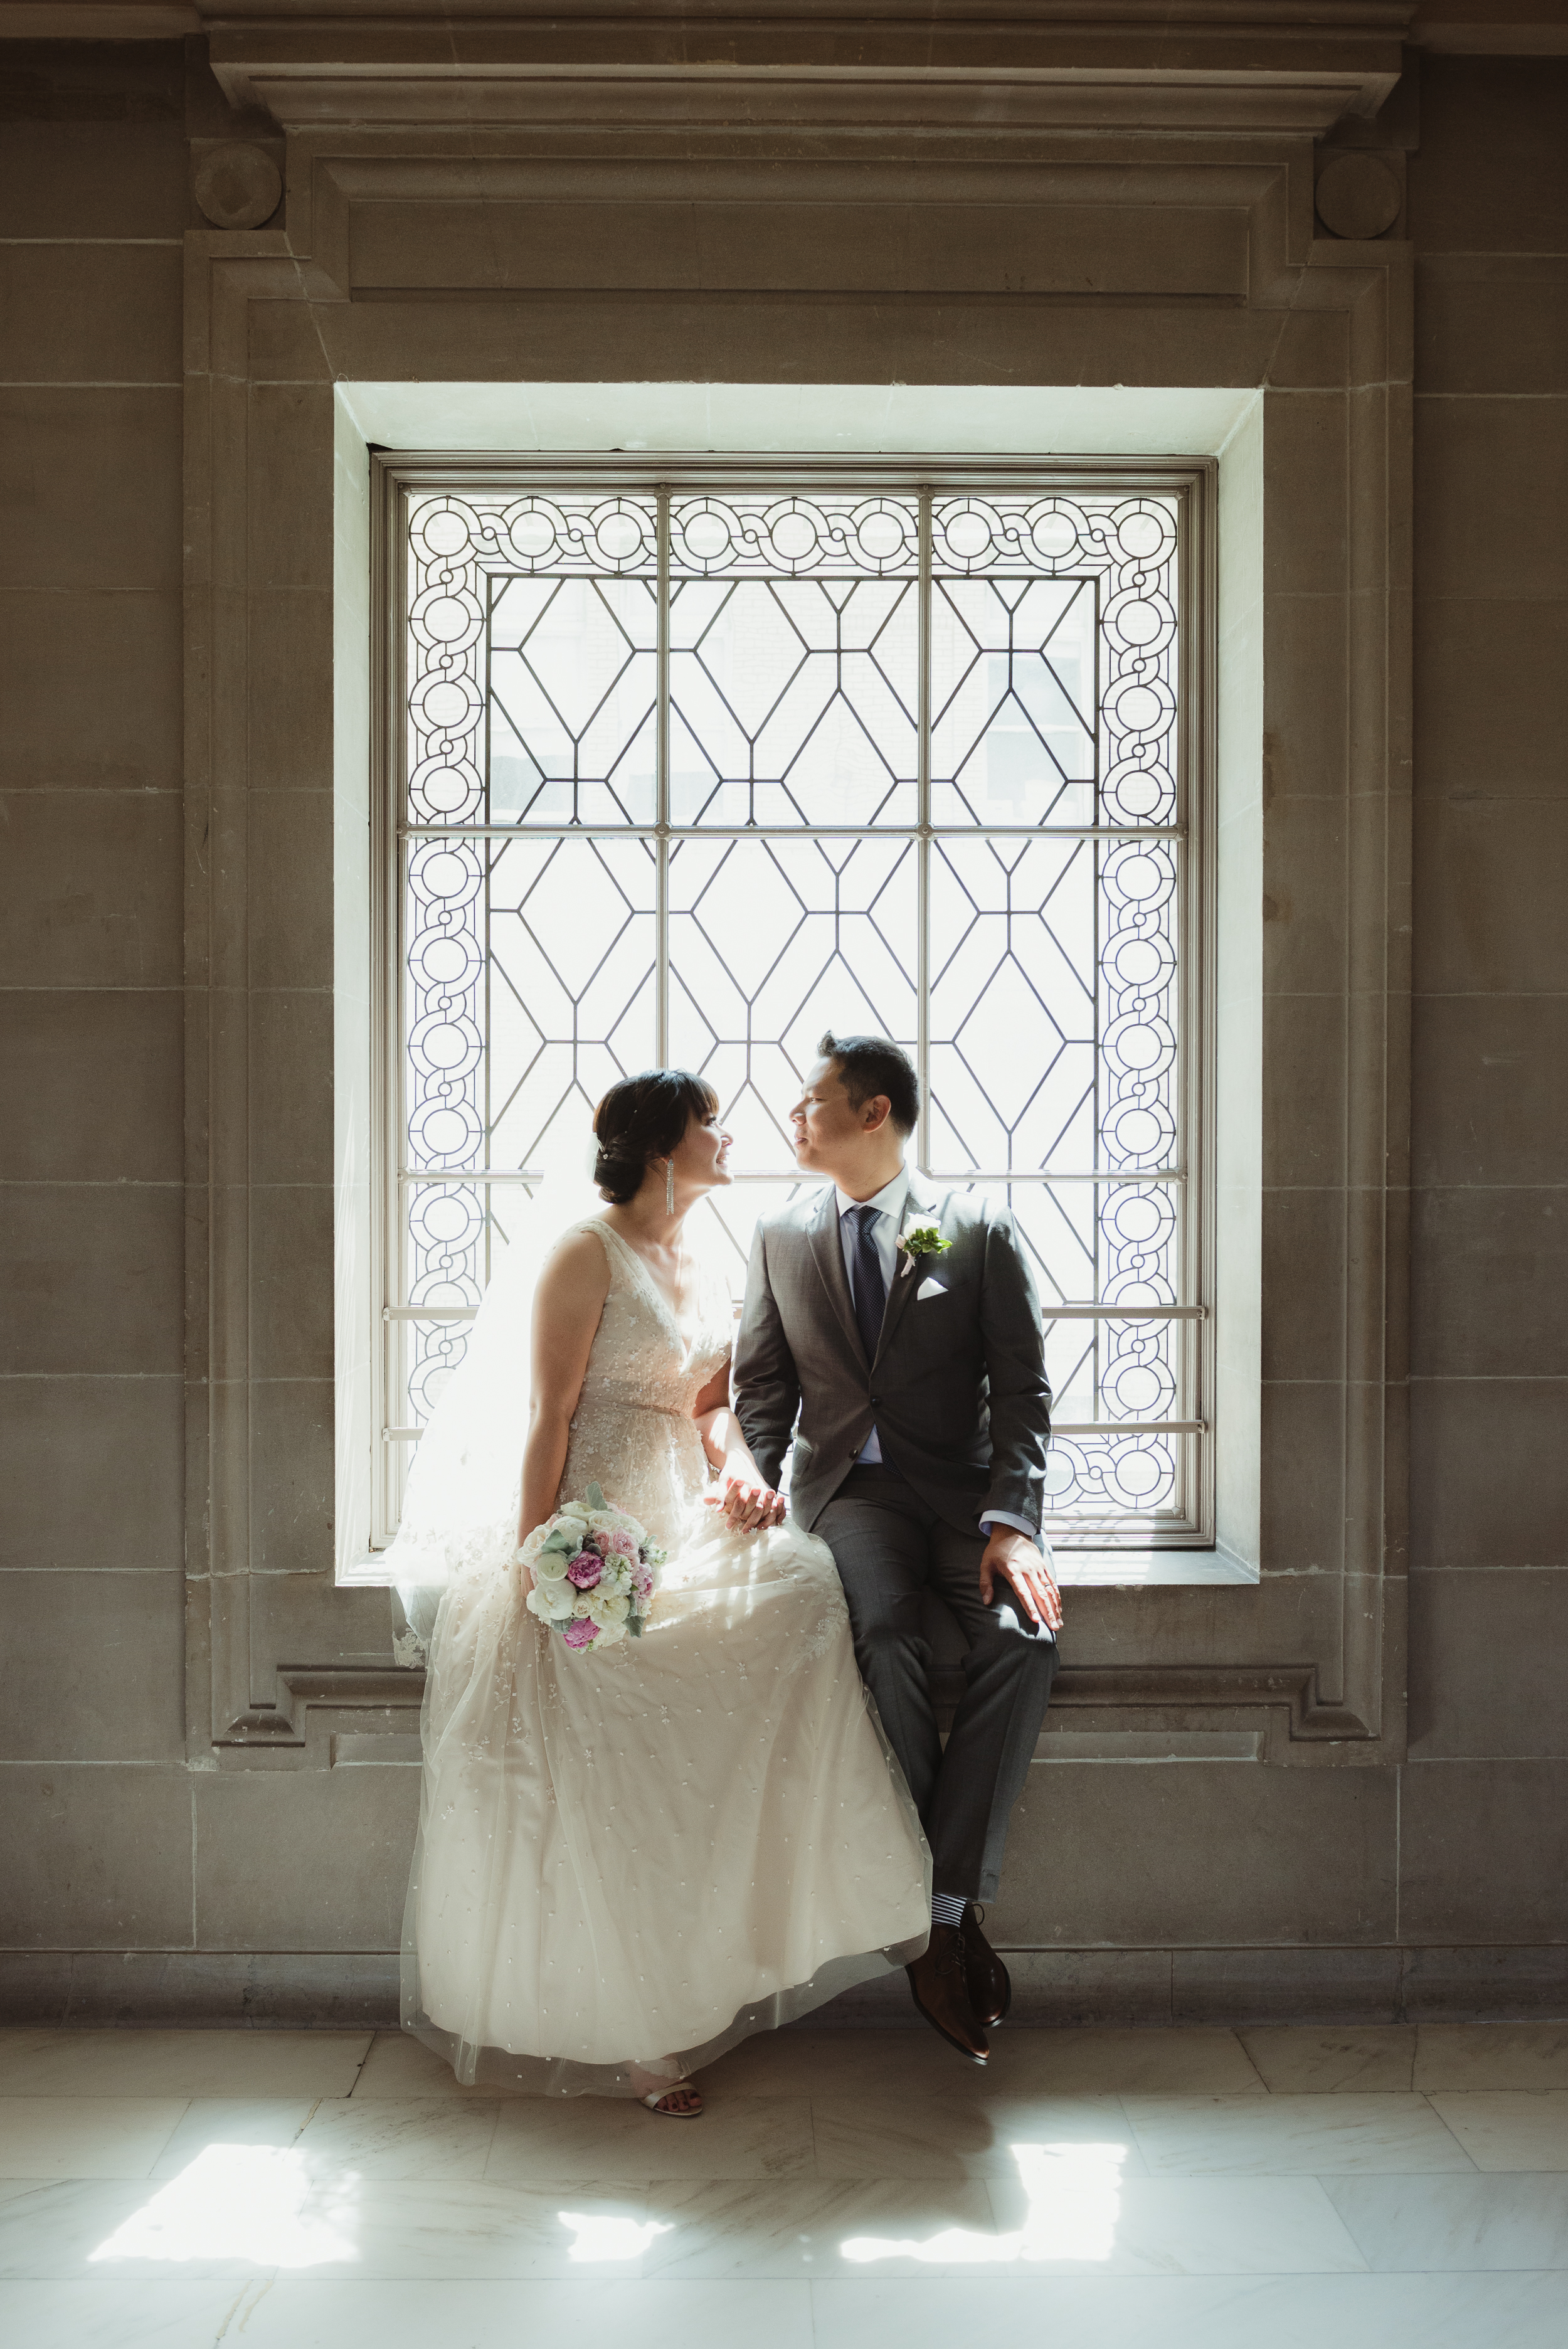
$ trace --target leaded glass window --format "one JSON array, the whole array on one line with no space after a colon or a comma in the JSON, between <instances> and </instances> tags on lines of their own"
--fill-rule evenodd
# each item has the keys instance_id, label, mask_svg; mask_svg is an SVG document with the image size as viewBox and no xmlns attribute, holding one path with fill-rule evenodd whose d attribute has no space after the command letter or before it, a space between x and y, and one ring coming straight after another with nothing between
<instances>
[{"instance_id":1,"label":"leaded glass window","mask_svg":"<svg viewBox=\"0 0 1568 2349\"><path fill-rule=\"evenodd\" d=\"M738 1298L756 1216L793 1194L788 1114L823 1029L886 1032L917 1057L926 1109L912 1155L936 1183L1005 1194L1038 1279L1056 1405L1050 1495L1055 1540L1202 1540L1211 1523L1203 1128L1203 822L1202 481L1174 470L850 468L523 469L413 461L387 469L387 566L393 612L382 875L386 978L382 1539L396 1519L401 1464L461 1350L521 1185L585 1162L593 1103L615 1078L662 1062L702 1071L718 1091L739 1179L700 1211Z\"/></svg>"}]
</instances>

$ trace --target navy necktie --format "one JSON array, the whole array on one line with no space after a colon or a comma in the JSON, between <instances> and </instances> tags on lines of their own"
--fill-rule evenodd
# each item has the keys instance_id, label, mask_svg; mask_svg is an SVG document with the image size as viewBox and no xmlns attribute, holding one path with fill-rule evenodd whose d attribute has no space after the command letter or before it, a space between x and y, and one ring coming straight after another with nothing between
<instances>
[{"instance_id":1,"label":"navy necktie","mask_svg":"<svg viewBox=\"0 0 1568 2349\"><path fill-rule=\"evenodd\" d=\"M882 1211L871 1205L861 1205L850 1211L855 1225L853 1300L857 1323L869 1365L875 1361L886 1302L886 1287L874 1231Z\"/></svg>"}]
</instances>

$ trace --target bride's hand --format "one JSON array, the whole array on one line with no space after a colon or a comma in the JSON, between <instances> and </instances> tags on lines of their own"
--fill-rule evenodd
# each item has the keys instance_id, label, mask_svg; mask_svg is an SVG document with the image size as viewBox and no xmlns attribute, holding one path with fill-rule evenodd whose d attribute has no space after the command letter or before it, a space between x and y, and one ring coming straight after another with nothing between
<instances>
[{"instance_id":1,"label":"bride's hand","mask_svg":"<svg viewBox=\"0 0 1568 2349\"><path fill-rule=\"evenodd\" d=\"M732 1530L742 1533L783 1523L787 1506L781 1496L759 1481L732 1476L726 1477L724 1494L710 1496L711 1506L721 1507Z\"/></svg>"}]
</instances>

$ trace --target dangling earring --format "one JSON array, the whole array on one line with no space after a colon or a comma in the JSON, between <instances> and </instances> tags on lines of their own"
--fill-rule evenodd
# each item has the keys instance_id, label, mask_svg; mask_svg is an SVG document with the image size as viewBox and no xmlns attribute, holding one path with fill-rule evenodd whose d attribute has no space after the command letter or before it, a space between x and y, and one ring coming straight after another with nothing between
<instances>
[{"instance_id":1,"label":"dangling earring","mask_svg":"<svg viewBox=\"0 0 1568 2349\"><path fill-rule=\"evenodd\" d=\"M666 1160L666 1212L673 1216L675 1208L675 1175L672 1157Z\"/></svg>"}]
</instances>

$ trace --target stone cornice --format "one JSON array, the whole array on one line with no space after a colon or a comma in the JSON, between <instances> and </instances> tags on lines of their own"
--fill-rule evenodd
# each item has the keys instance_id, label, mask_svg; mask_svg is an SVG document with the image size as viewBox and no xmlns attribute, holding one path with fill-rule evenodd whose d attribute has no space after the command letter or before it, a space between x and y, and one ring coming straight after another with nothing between
<instances>
[{"instance_id":1,"label":"stone cornice","mask_svg":"<svg viewBox=\"0 0 1568 2349\"><path fill-rule=\"evenodd\" d=\"M1295 35L1357 32L1398 39L1437 53L1534 56L1568 54L1568 17L1560 0L1118 0L1103 8L1085 0L944 0L923 12L901 0L758 0L745 12L748 24L895 24L913 28L1018 26L1114 43L1138 37L1162 44L1261 37L1275 44ZM211 0L0 0L0 38L151 40L198 35L238 24L365 30L389 25L454 32L568 19L578 24L708 24L734 15L734 0L686 0L678 11L630 0L580 0L574 7L550 12L521 8L515 0L466 0L459 10L432 9L428 0L340 0L330 9L314 10L294 0L253 0L242 16Z\"/></svg>"},{"instance_id":2,"label":"stone cornice","mask_svg":"<svg viewBox=\"0 0 1568 2349\"><path fill-rule=\"evenodd\" d=\"M233 103L262 106L289 130L333 123L511 124L562 120L987 125L1321 134L1344 114L1375 115L1401 74L1404 7L1372 0L1333 0L1322 11L1200 5L1155 16L1139 4L1091 19L1076 10L934 14L597 14L316 25L270 17L211 26L212 67Z\"/></svg>"},{"instance_id":3,"label":"stone cornice","mask_svg":"<svg viewBox=\"0 0 1568 2349\"><path fill-rule=\"evenodd\" d=\"M742 10L727 0L663 8L621 0L542 11L468 0L460 12L345 5L329 14L260 0L238 16L199 0L184 6L108 0L54 5L0 0L0 29L18 34L134 38L206 32L215 74L235 105L263 107L287 130L334 124L517 124L552 120L995 125L1090 129L1320 134L1344 115L1374 116L1399 78L1411 0L1122 0L1100 8L1087 0L946 0L924 8L903 0L771 0Z\"/></svg>"}]
</instances>

